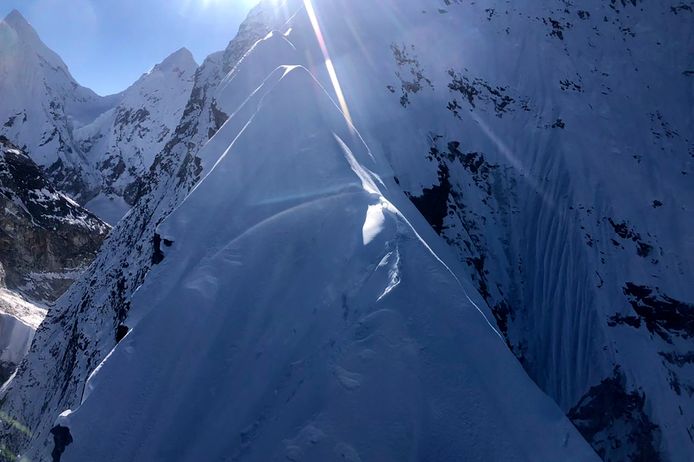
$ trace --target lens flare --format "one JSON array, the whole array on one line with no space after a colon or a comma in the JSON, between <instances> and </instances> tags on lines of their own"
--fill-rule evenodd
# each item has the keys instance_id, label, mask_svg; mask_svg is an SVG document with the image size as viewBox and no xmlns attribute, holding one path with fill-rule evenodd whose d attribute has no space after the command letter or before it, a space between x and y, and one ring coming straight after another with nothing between
<instances>
[{"instance_id":1,"label":"lens flare","mask_svg":"<svg viewBox=\"0 0 694 462\"><path fill-rule=\"evenodd\" d=\"M326 68L332 85L336 94L340 108L351 130L353 127L352 118L337 75L334 65L329 53L325 39L320 27L319 21L314 8L312 4L312 0L304 0L304 5L324 58Z\"/></svg>"}]
</instances>

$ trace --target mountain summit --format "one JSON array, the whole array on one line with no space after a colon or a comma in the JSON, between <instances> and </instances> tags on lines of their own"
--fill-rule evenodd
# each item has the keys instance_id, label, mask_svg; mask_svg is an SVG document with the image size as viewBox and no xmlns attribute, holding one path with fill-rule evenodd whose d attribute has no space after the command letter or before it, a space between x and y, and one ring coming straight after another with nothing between
<instances>
[{"instance_id":1,"label":"mountain summit","mask_svg":"<svg viewBox=\"0 0 694 462\"><path fill-rule=\"evenodd\" d=\"M42 42L34 30L15 9L0 24L0 35L5 38L0 45L0 94L4 95L0 103L0 133L27 150L34 160L45 170L58 186L78 199L85 199L93 195L98 183L98 173L80 151L72 135L72 129L107 109L114 102L114 98L102 98L89 89L80 86L73 78L64 62Z\"/></svg>"},{"instance_id":2,"label":"mountain summit","mask_svg":"<svg viewBox=\"0 0 694 462\"><path fill-rule=\"evenodd\" d=\"M170 55L160 63L155 66L154 70L169 71L179 69L183 70L190 69L196 69L198 66L191 52L187 48L183 47Z\"/></svg>"},{"instance_id":3,"label":"mountain summit","mask_svg":"<svg viewBox=\"0 0 694 462\"><path fill-rule=\"evenodd\" d=\"M85 205L111 224L117 222L134 203L139 196L146 175L155 158L171 139L180 120L192 89L197 65L191 53L183 48L173 53L140 77L135 83L119 95L119 102L114 108L104 113L91 123L74 130L73 135L83 153L100 173L101 179L98 194Z\"/></svg>"},{"instance_id":4,"label":"mountain summit","mask_svg":"<svg viewBox=\"0 0 694 462\"><path fill-rule=\"evenodd\" d=\"M15 31L22 32L26 35L32 35L38 37L35 31L21 13L17 9L13 9L6 15L3 21L11 26Z\"/></svg>"}]
</instances>

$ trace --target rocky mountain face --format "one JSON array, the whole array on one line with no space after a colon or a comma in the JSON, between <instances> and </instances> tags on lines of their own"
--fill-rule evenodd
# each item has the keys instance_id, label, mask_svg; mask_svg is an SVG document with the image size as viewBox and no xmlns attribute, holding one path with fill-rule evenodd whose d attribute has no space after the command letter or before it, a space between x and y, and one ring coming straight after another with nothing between
<instances>
[{"instance_id":1,"label":"rocky mountain face","mask_svg":"<svg viewBox=\"0 0 694 462\"><path fill-rule=\"evenodd\" d=\"M140 181L148 171L155 157L171 137L189 98L197 65L189 51L182 48L171 55L123 92L104 98L77 84L60 58L44 44L34 30L17 11L13 11L0 24L0 93L4 96L0 104L0 133L25 149L55 185L83 205L89 202L89 208L106 220L114 223L127 211L139 195Z\"/></svg>"},{"instance_id":2,"label":"rocky mountain face","mask_svg":"<svg viewBox=\"0 0 694 462\"><path fill-rule=\"evenodd\" d=\"M45 314L45 306L55 301L93 260L110 227L62 193L56 190L29 156L4 138L0 136L0 271L0 357L4 364L0 382L7 378L7 374L27 350L33 333Z\"/></svg>"},{"instance_id":3,"label":"rocky mountain face","mask_svg":"<svg viewBox=\"0 0 694 462\"><path fill-rule=\"evenodd\" d=\"M408 2L317 0L264 3L253 11L227 49L208 58L198 70L182 119L141 183L139 203L112 232L92 266L48 314L16 376L1 389L3 451L38 460L87 460L97 454L105 460L207 459L254 460L451 460L458 457L499 460L687 461L694 450L694 365L691 348L693 306L692 175L692 4L630 1L534 2L427 0Z\"/></svg>"},{"instance_id":4,"label":"rocky mountain face","mask_svg":"<svg viewBox=\"0 0 694 462\"><path fill-rule=\"evenodd\" d=\"M394 43L392 57L396 82L392 87L405 112L416 111L430 93L437 93L457 126L442 124L425 135L428 145L420 148L436 174L433 182L414 174L408 159L401 168L402 150L389 149L397 177L423 215L469 267L469 275L492 311L510 346L535 382L558 402L603 460L687 460L694 449L694 367L691 342L694 299L691 282L694 253L689 233L694 195L691 178L694 155L691 66L692 5L619 1L575 4L543 2L510 7L499 2L449 4L445 14L462 14L465 24L478 23L467 39L476 43L475 50L464 47L465 62L439 71L416 43ZM431 73L447 76L437 82Z\"/></svg>"},{"instance_id":5,"label":"rocky mountain face","mask_svg":"<svg viewBox=\"0 0 694 462\"><path fill-rule=\"evenodd\" d=\"M15 290L32 299L40 301L54 301L67 289L77 273L90 264L109 230L109 226L52 186L41 170L26 153L10 143L6 138L0 136L0 208L3 212L0 227L0 253L4 270L4 280L6 287Z\"/></svg>"}]
</instances>

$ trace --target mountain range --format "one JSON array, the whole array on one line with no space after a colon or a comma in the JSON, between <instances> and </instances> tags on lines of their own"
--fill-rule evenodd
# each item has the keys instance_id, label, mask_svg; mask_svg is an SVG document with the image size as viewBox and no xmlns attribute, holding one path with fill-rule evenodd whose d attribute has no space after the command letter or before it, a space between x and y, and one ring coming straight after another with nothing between
<instances>
[{"instance_id":1,"label":"mountain range","mask_svg":"<svg viewBox=\"0 0 694 462\"><path fill-rule=\"evenodd\" d=\"M650 2L618 0L507 2L502 0L466 1L266 0L254 8L226 49L207 57L199 68L185 50L177 51L122 94L102 98L76 84L61 61L15 11L0 24L1 48L0 119L12 156L24 149L50 181L114 225L90 266L49 309L16 373L0 390L1 457L59 461L202 460L380 461L429 460L580 461L688 461L694 453L694 257L693 220L694 35L692 2Z\"/></svg>"},{"instance_id":2,"label":"mountain range","mask_svg":"<svg viewBox=\"0 0 694 462\"><path fill-rule=\"evenodd\" d=\"M144 75L129 88L118 94L102 97L77 83L62 60L40 40L39 36L18 11L14 10L0 24L0 94L4 95L0 109L0 133L27 151L34 161L43 168L53 183L83 205L89 203L89 208L112 225L121 218L137 198L141 180L146 174L155 156L171 137L189 97L197 64L187 49L178 50Z\"/></svg>"}]
</instances>

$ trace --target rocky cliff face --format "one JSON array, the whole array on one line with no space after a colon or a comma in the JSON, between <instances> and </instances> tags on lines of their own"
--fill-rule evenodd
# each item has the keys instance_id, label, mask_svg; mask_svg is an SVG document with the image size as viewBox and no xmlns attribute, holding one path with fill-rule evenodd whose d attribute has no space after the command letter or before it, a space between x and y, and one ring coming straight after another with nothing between
<instances>
[{"instance_id":1,"label":"rocky cliff face","mask_svg":"<svg viewBox=\"0 0 694 462\"><path fill-rule=\"evenodd\" d=\"M140 196L145 177L157 156L172 138L189 99L197 67L192 55L187 49L180 49L155 66L122 93L120 101L115 108L103 114L89 124L74 131L79 147L92 162L101 175L100 193L85 205L109 223L116 223Z\"/></svg>"},{"instance_id":2,"label":"rocky cliff face","mask_svg":"<svg viewBox=\"0 0 694 462\"><path fill-rule=\"evenodd\" d=\"M95 216L55 189L28 155L12 144L5 137L0 137L0 209L2 213L0 224L0 259L5 271L5 283L8 288L17 291L34 300L50 302L56 300L83 269L90 264L110 228Z\"/></svg>"}]
</instances>

